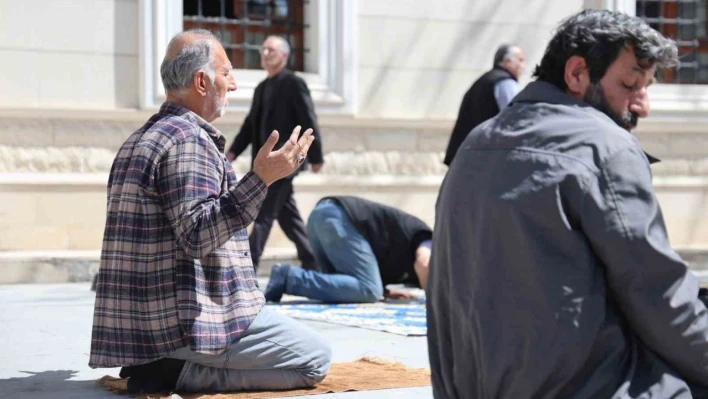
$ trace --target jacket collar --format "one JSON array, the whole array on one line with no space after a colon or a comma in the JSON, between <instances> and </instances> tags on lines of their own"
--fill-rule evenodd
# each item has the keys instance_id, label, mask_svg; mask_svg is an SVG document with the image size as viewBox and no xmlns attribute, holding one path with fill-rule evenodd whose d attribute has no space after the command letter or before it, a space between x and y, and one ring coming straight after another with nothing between
<instances>
[{"instance_id":1,"label":"jacket collar","mask_svg":"<svg viewBox=\"0 0 708 399\"><path fill-rule=\"evenodd\" d=\"M650 164L655 164L660 162L662 161L658 158L653 156L645 151L644 152L645 156L646 156L649 163Z\"/></svg>"},{"instance_id":2,"label":"jacket collar","mask_svg":"<svg viewBox=\"0 0 708 399\"><path fill-rule=\"evenodd\" d=\"M590 105L581 100L575 99L556 86L550 83L542 81L535 81L530 83L512 100L511 104L518 103L534 103L539 102L552 104L576 106L586 107L590 107Z\"/></svg>"},{"instance_id":3,"label":"jacket collar","mask_svg":"<svg viewBox=\"0 0 708 399\"><path fill-rule=\"evenodd\" d=\"M561 105L588 107L592 107L583 101L572 97L553 84L542 81L535 81L530 83L513 99L511 103L529 103L540 102ZM660 163L660 159L644 152L650 164Z\"/></svg>"},{"instance_id":4,"label":"jacket collar","mask_svg":"<svg viewBox=\"0 0 708 399\"><path fill-rule=\"evenodd\" d=\"M508 78L512 79L518 82L518 79L510 72L504 68L500 66L494 66L492 70L493 71L498 71L508 75Z\"/></svg>"}]
</instances>

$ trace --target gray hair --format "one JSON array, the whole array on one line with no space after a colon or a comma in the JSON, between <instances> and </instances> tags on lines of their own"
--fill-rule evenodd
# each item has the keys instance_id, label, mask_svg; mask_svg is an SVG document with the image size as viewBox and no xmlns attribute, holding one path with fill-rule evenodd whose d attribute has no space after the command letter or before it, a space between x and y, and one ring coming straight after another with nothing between
<instances>
[{"instance_id":1,"label":"gray hair","mask_svg":"<svg viewBox=\"0 0 708 399\"><path fill-rule=\"evenodd\" d=\"M594 83L599 82L609 67L617 58L622 48L631 48L639 61L660 67L670 67L678 63L678 52L676 43L655 30L640 18L605 10L584 10L570 17L561 23L545 51L542 61L535 69L534 75L539 80L551 83L564 90L567 88L564 77L565 64L571 56L579 56L585 59L589 69L590 80Z\"/></svg>"},{"instance_id":2,"label":"gray hair","mask_svg":"<svg viewBox=\"0 0 708 399\"><path fill-rule=\"evenodd\" d=\"M503 44L498 47L495 53L494 58L494 67L501 66L505 57L508 57L512 62L515 58L514 54L511 50L516 46L509 44Z\"/></svg>"},{"instance_id":3,"label":"gray hair","mask_svg":"<svg viewBox=\"0 0 708 399\"><path fill-rule=\"evenodd\" d=\"M271 35L266 38L266 40L270 38L275 38L279 39L280 45L280 51L284 53L287 56L291 55L290 54L291 49L289 43L284 37L276 35Z\"/></svg>"},{"instance_id":4,"label":"gray hair","mask_svg":"<svg viewBox=\"0 0 708 399\"><path fill-rule=\"evenodd\" d=\"M197 37L195 41L183 47L170 60L166 56L161 65L160 71L163 84L166 93L179 95L188 88L194 75L199 71L203 71L209 78L213 82L215 78L215 72L213 64L213 53L212 49L214 42L219 40L209 31L204 29L193 29L179 33L172 38L167 49L167 54L170 54L170 50L175 46L178 41L186 35L193 35Z\"/></svg>"}]
</instances>

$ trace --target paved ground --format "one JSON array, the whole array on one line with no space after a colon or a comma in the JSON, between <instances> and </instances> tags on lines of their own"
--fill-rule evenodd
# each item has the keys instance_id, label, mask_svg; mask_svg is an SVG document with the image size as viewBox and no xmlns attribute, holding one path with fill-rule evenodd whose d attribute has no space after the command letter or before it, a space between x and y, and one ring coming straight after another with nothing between
<instances>
[{"instance_id":1,"label":"paved ground","mask_svg":"<svg viewBox=\"0 0 708 399\"><path fill-rule=\"evenodd\" d=\"M115 399L120 397L102 390L94 381L101 376L108 374L117 376L119 369L89 369L88 364L94 295L89 289L89 283L50 285L0 285L0 340L4 348L0 353L0 398L26 399L91 398ZM412 367L428 367L426 341L424 337L408 338L386 333L316 322L306 322L312 327L323 333L333 346L334 362L350 361L365 356L375 356L398 361ZM428 387L325 395L316 397L327 399L368 399L407 398L413 399L432 398L432 390Z\"/></svg>"}]
</instances>

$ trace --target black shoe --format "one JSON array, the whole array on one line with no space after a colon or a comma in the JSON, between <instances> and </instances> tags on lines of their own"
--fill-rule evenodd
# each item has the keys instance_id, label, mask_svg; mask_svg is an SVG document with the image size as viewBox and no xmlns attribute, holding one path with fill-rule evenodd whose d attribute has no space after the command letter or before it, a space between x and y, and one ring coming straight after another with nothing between
<instances>
[{"instance_id":1,"label":"black shoe","mask_svg":"<svg viewBox=\"0 0 708 399\"><path fill-rule=\"evenodd\" d=\"M273 266L268 284L264 293L265 301L274 302L279 302L285 292L286 288L288 274L291 266L289 265L284 265L278 264Z\"/></svg>"},{"instance_id":2,"label":"black shoe","mask_svg":"<svg viewBox=\"0 0 708 399\"><path fill-rule=\"evenodd\" d=\"M165 358L143 365L123 367L118 375L122 378L128 378L128 392L131 394L148 393L155 393L174 390L184 365L186 361L177 359Z\"/></svg>"},{"instance_id":3,"label":"black shoe","mask_svg":"<svg viewBox=\"0 0 708 399\"><path fill-rule=\"evenodd\" d=\"M156 380L152 380L142 379L138 377L129 377L127 384L127 389L129 394L150 394L159 393L165 391L171 391L171 389L165 388L162 381Z\"/></svg>"}]
</instances>

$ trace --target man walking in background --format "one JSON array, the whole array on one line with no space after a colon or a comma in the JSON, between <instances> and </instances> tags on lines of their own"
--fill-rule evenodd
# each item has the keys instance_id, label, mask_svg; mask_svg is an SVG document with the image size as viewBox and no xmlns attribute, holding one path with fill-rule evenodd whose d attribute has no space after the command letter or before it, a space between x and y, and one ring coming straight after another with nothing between
<instances>
[{"instance_id":1,"label":"man walking in background","mask_svg":"<svg viewBox=\"0 0 708 399\"><path fill-rule=\"evenodd\" d=\"M268 72L268 77L256 87L250 111L226 155L231 162L250 145L253 159L272 131L287 131L298 125L305 129L313 129L315 140L307 155L307 160L312 166L312 171L318 173L324 164L320 132L309 90L303 79L286 69L290 48L286 40L277 36L270 36L265 41L261 50L261 66ZM315 260L308 242L305 225L297 207L294 197L293 179L297 173L276 182L269 187L266 198L253 226L249 239L253 264L257 268L275 219L289 240L295 245L302 268L315 269ZM278 150L288 139L284 134L274 149Z\"/></svg>"},{"instance_id":2,"label":"man walking in background","mask_svg":"<svg viewBox=\"0 0 708 399\"><path fill-rule=\"evenodd\" d=\"M495 52L493 69L481 76L466 93L463 99L453 131L449 142L444 160L445 165L450 165L459 147L466 137L476 126L498 114L503 109L519 91L518 80L525 67L525 60L523 52L520 48L514 45L503 44Z\"/></svg>"}]
</instances>

